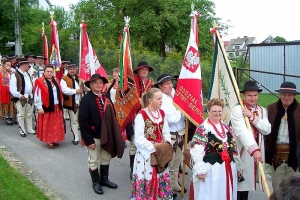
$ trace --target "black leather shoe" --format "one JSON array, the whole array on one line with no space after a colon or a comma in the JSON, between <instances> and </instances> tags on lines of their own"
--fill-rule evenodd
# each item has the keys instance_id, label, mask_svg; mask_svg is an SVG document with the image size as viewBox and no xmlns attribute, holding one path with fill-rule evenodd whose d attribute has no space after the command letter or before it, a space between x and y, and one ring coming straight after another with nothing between
<instances>
[{"instance_id":1,"label":"black leather shoe","mask_svg":"<svg viewBox=\"0 0 300 200\"><path fill-rule=\"evenodd\" d=\"M173 199L176 199L177 195L175 192L171 192L173 193Z\"/></svg>"},{"instance_id":2,"label":"black leather shoe","mask_svg":"<svg viewBox=\"0 0 300 200\"><path fill-rule=\"evenodd\" d=\"M108 176L100 176L100 180L99 181L101 186L107 186L108 188L115 189L117 188L117 184L114 183L108 180Z\"/></svg>"},{"instance_id":3,"label":"black leather shoe","mask_svg":"<svg viewBox=\"0 0 300 200\"><path fill-rule=\"evenodd\" d=\"M93 182L92 188L93 187L95 193L98 194L102 195L103 193L103 192L102 188L98 182Z\"/></svg>"},{"instance_id":4,"label":"black leather shoe","mask_svg":"<svg viewBox=\"0 0 300 200\"><path fill-rule=\"evenodd\" d=\"M75 145L78 145L79 141L73 141L71 142Z\"/></svg>"},{"instance_id":5,"label":"black leather shoe","mask_svg":"<svg viewBox=\"0 0 300 200\"><path fill-rule=\"evenodd\" d=\"M26 137L26 134L20 134L21 137Z\"/></svg>"}]
</instances>

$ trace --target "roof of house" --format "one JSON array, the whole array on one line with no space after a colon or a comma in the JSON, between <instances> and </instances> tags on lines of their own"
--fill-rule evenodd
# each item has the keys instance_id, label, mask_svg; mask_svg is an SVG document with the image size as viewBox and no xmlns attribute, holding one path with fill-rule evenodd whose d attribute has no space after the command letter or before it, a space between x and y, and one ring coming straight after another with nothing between
<instances>
[{"instance_id":1,"label":"roof of house","mask_svg":"<svg viewBox=\"0 0 300 200\"><path fill-rule=\"evenodd\" d=\"M242 47L238 49L241 50L245 50L247 49L247 45L252 44L254 43L255 39L255 37L248 37L246 36L242 38L238 38L232 39L230 40L228 45L226 49L226 51L236 51L234 46L235 46L239 45L238 46L242 45Z\"/></svg>"},{"instance_id":2,"label":"roof of house","mask_svg":"<svg viewBox=\"0 0 300 200\"><path fill-rule=\"evenodd\" d=\"M269 38L267 38L260 43L261 44L275 43L277 43L270 34L268 37Z\"/></svg>"}]
</instances>

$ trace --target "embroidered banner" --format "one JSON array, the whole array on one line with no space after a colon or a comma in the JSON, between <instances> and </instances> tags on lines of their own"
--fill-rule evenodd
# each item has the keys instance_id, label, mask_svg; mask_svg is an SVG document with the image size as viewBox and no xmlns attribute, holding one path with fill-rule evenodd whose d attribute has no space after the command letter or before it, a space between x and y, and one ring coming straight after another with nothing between
<instances>
[{"instance_id":1,"label":"embroidered banner","mask_svg":"<svg viewBox=\"0 0 300 200\"><path fill-rule=\"evenodd\" d=\"M234 88L233 81L228 68L232 66L228 66L225 60L226 53L222 51L221 46L222 45L224 44L222 42L216 35L214 36L215 44L212 71L212 76L210 86L210 93L209 91L208 99L217 98L222 99L224 102L224 107L222 116L222 120L227 124L229 124L230 120L230 110L238 104L238 100L237 95ZM215 33L215 29L211 32Z\"/></svg>"},{"instance_id":2,"label":"embroidered banner","mask_svg":"<svg viewBox=\"0 0 300 200\"><path fill-rule=\"evenodd\" d=\"M117 91L115 97L116 101L114 105L117 114L117 120L119 125L123 131L128 123L133 120L134 117L140 107L139 97L138 94L135 82L132 68L132 64L130 48L129 23L130 17L124 17L126 22L122 36L120 38L120 58L119 62L120 72L120 87Z\"/></svg>"}]
</instances>

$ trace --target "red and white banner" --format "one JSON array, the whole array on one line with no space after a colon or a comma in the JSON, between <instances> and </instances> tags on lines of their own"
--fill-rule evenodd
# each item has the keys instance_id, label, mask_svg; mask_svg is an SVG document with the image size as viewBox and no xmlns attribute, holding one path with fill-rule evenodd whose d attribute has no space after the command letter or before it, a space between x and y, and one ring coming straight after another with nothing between
<instances>
[{"instance_id":1,"label":"red and white banner","mask_svg":"<svg viewBox=\"0 0 300 200\"><path fill-rule=\"evenodd\" d=\"M50 64L53 64L55 67L56 74L55 74L58 80L60 80L61 79L63 75L63 71L61 68L61 60L59 44L59 37L57 27L57 23L52 19L50 23L50 24L52 27L51 43L50 46L51 50L50 60Z\"/></svg>"},{"instance_id":2,"label":"red and white banner","mask_svg":"<svg viewBox=\"0 0 300 200\"><path fill-rule=\"evenodd\" d=\"M204 113L202 95L202 85L201 74L200 59L200 55L198 51L198 46L197 46L193 29L191 27L189 41L183 62L181 70L176 89L175 95L173 101L174 105L179 108L190 121L198 127L204 120Z\"/></svg>"},{"instance_id":3,"label":"red and white banner","mask_svg":"<svg viewBox=\"0 0 300 200\"><path fill-rule=\"evenodd\" d=\"M91 44L86 30L87 26L83 21L80 26L81 28L80 37L81 41L80 59L80 63L79 78L83 79L85 81L89 80L92 75L95 74L100 74L105 77L108 78L107 74L104 69L101 65L93 48Z\"/></svg>"}]
</instances>

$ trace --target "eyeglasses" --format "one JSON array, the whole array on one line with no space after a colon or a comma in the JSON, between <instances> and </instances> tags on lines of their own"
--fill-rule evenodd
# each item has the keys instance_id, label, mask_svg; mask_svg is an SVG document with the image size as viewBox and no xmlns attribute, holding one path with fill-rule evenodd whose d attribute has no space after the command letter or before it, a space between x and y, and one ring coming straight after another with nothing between
<instances>
[{"instance_id":1,"label":"eyeglasses","mask_svg":"<svg viewBox=\"0 0 300 200\"><path fill-rule=\"evenodd\" d=\"M224 111L220 110L222 111L209 111L215 114L218 113L222 113Z\"/></svg>"}]
</instances>

